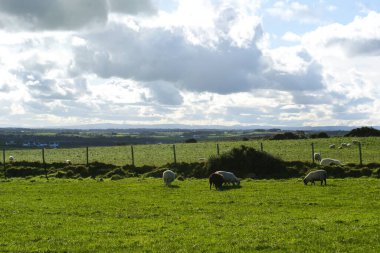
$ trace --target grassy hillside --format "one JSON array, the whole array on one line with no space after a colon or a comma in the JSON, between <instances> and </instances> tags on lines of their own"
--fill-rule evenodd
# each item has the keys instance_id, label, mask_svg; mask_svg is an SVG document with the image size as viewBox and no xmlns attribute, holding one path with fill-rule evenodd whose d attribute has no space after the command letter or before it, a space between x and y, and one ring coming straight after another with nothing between
<instances>
[{"instance_id":1,"label":"grassy hillside","mask_svg":"<svg viewBox=\"0 0 380 253\"><path fill-rule=\"evenodd\" d=\"M353 145L352 147L341 149L329 149L329 144L336 144L336 148L342 143L352 142L354 140L358 140L362 142L362 147L363 163L380 162L380 137L353 138L347 137L334 137L336 138L320 139L284 140L271 141L267 140L241 141L227 142L218 142L220 153L241 145L253 147L259 150L263 144L263 150L286 161L312 161L311 143L314 143L315 152L320 152L323 157L330 157L341 160L344 163L359 163L359 153L358 146ZM134 160L136 166L149 165L160 166L174 161L173 145L169 144L156 144L152 145L138 145L134 146ZM111 147L89 147L89 162L97 161L110 164L123 165L132 163L131 146L115 146ZM198 162L200 158L206 158L217 153L217 142L199 142L201 143L176 144L176 162ZM47 163L62 162L68 159L77 164L86 164L86 148L74 148L72 149L49 149L45 150L45 159ZM40 149L23 149L19 150L6 150L6 157L13 154L17 161L42 161L42 153Z\"/></svg>"},{"instance_id":2,"label":"grassy hillside","mask_svg":"<svg viewBox=\"0 0 380 253\"><path fill-rule=\"evenodd\" d=\"M195 180L175 181L172 188L164 187L160 179L143 179L131 178L117 181L73 180L56 179L47 181L39 179L0 181L0 239L0 252L190 252L251 252L255 251L274 252L380 252L380 221L379 217L380 201L380 180L364 178L356 179L328 179L327 186L305 186L297 180L244 180L241 188L228 188L222 191L210 190L207 180Z\"/></svg>"}]
</instances>

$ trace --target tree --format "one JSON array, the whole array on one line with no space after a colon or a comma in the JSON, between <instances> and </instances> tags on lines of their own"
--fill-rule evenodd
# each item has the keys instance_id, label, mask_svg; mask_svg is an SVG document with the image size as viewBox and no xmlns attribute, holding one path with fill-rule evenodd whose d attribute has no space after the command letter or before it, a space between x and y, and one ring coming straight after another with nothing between
<instances>
[{"instance_id":1,"label":"tree","mask_svg":"<svg viewBox=\"0 0 380 253\"><path fill-rule=\"evenodd\" d=\"M185 140L185 143L197 143L197 140L195 138L192 138Z\"/></svg>"},{"instance_id":2,"label":"tree","mask_svg":"<svg viewBox=\"0 0 380 253\"><path fill-rule=\"evenodd\" d=\"M347 134L344 136L349 137L365 137L376 136L380 136L380 131L372 127L360 127L362 128L357 128L352 130Z\"/></svg>"}]
</instances>

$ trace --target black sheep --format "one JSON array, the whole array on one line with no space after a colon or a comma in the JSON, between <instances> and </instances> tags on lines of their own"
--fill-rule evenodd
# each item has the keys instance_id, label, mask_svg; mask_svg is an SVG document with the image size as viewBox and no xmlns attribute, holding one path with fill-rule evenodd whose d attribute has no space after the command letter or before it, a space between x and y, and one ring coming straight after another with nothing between
<instances>
[{"instance_id":1,"label":"black sheep","mask_svg":"<svg viewBox=\"0 0 380 253\"><path fill-rule=\"evenodd\" d=\"M210 189L211 191L212 185L214 185L216 189L221 189L223 182L224 184L224 179L222 175L215 173L214 173L209 176Z\"/></svg>"}]
</instances>

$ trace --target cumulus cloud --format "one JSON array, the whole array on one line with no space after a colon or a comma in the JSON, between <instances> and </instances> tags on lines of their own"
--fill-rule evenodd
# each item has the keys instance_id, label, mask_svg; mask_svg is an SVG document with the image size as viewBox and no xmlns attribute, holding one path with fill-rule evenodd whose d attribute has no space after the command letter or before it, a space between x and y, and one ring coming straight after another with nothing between
<instances>
[{"instance_id":1,"label":"cumulus cloud","mask_svg":"<svg viewBox=\"0 0 380 253\"><path fill-rule=\"evenodd\" d=\"M0 17L2 17L2 21L0 21L0 26L7 29L12 30L73 30L82 28L86 26L100 24L105 24L108 18L108 12L114 12L130 14L147 13L155 13L155 8L150 0L131 0L127 1L115 0L51 0L47 1L43 0L21 0L17 1L11 0L2 0L0 3Z\"/></svg>"},{"instance_id":2,"label":"cumulus cloud","mask_svg":"<svg viewBox=\"0 0 380 253\"><path fill-rule=\"evenodd\" d=\"M286 21L297 20L301 22L309 23L318 22L318 18L316 14L308 5L295 1L278 1L273 4L273 6L267 9L268 13L273 16L278 17Z\"/></svg>"},{"instance_id":3,"label":"cumulus cloud","mask_svg":"<svg viewBox=\"0 0 380 253\"><path fill-rule=\"evenodd\" d=\"M31 122L35 125L59 125L64 121L71 124L108 122L121 123L173 123L223 125L248 124L280 126L285 125L305 125L350 124L379 122L380 118L374 112L380 110L378 81L380 77L377 65L380 58L379 14L374 12L355 18L349 23L324 25L303 35L283 30L282 42L292 42L291 46L268 47L265 41L271 38L266 32L258 11L259 1L174 1L178 6L171 10L156 10L152 1L93 0L69 1L58 0L46 1L37 0L16 1L0 1L0 27L2 26L0 46L0 112L0 120L11 120L16 123ZM294 1L277 1L268 14L290 21L301 18L301 22L317 22L317 13L307 5Z\"/></svg>"}]
</instances>

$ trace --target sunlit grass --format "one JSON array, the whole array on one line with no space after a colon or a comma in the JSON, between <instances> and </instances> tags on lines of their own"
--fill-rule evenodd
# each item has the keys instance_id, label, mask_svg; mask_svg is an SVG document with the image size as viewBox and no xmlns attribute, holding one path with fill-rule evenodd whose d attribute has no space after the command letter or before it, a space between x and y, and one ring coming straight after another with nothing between
<instances>
[{"instance_id":1,"label":"sunlit grass","mask_svg":"<svg viewBox=\"0 0 380 253\"><path fill-rule=\"evenodd\" d=\"M242 188L229 188L222 191L210 190L207 180L195 180L175 181L172 188L164 187L161 179L149 179L130 178L117 181L108 181L100 182L91 179L77 180L52 179L47 181L40 179L15 180L0 183L0 252L64 252L250 252L255 251L282 252L380 252L380 180L363 178L359 179L328 179L327 186L305 186L295 179L287 180L260 180L242 181Z\"/></svg>"}]
</instances>

